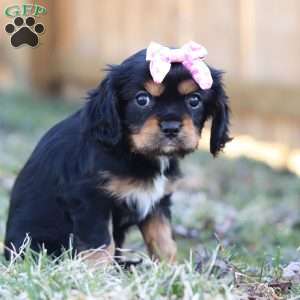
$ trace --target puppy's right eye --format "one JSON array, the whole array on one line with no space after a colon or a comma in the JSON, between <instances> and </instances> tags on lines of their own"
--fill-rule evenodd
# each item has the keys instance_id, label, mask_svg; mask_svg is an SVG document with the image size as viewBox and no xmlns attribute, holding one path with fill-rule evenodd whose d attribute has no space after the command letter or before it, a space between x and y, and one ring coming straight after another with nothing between
<instances>
[{"instance_id":1,"label":"puppy's right eye","mask_svg":"<svg viewBox=\"0 0 300 300\"><path fill-rule=\"evenodd\" d=\"M145 107L149 105L151 100L150 96L146 93L145 92L141 92L136 95L136 101L137 105L142 106L140 107Z\"/></svg>"}]
</instances>

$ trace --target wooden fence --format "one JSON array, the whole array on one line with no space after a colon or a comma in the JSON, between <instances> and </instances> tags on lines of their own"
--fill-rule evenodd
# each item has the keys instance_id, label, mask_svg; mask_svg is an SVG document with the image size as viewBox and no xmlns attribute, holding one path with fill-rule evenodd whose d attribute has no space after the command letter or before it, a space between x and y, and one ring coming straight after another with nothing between
<instances>
[{"instance_id":1,"label":"wooden fence","mask_svg":"<svg viewBox=\"0 0 300 300\"><path fill-rule=\"evenodd\" d=\"M204 44L209 51L208 63L226 70L226 84L233 103L234 131L238 133L247 133L262 139L286 143L292 147L300 146L299 126L300 120L300 0L160 0L59 0L43 1L33 1L47 7L48 13L38 19L45 24L46 30L41 37L40 46L34 49L26 47L15 49L10 46L8 37L4 30L0 32L0 87L20 85L43 91L60 91L65 94L76 93L83 88L92 87L103 77L102 68L108 63L118 63L129 55L147 46L152 39L167 45L181 46L185 41L194 40ZM0 0L1 9L9 5L25 1ZM0 22L1 28L12 19L2 16Z\"/></svg>"}]
</instances>

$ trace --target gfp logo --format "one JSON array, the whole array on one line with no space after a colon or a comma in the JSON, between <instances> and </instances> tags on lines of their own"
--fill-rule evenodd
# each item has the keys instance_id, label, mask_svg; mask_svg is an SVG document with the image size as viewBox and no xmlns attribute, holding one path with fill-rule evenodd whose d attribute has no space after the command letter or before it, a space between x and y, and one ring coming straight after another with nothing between
<instances>
[{"instance_id":1,"label":"gfp logo","mask_svg":"<svg viewBox=\"0 0 300 300\"><path fill-rule=\"evenodd\" d=\"M37 47L39 43L39 38L42 33L44 33L45 29L44 25L41 23L37 23L35 18L41 15L45 15L47 13L47 9L41 5L33 4L24 4L19 6L15 5L5 8L4 14L8 17L14 18L11 23L6 24L5 30L10 36L10 42L13 47L18 47L23 45L27 45L33 47Z\"/></svg>"}]
</instances>

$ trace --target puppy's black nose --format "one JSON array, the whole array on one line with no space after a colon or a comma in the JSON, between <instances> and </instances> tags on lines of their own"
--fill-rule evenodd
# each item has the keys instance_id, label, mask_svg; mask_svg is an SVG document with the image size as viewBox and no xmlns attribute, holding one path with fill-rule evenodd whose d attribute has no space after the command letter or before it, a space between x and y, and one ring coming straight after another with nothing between
<instances>
[{"instance_id":1,"label":"puppy's black nose","mask_svg":"<svg viewBox=\"0 0 300 300\"><path fill-rule=\"evenodd\" d=\"M180 130L182 126L181 122L177 121L162 121L160 124L161 131L168 137L176 137L180 131Z\"/></svg>"}]
</instances>

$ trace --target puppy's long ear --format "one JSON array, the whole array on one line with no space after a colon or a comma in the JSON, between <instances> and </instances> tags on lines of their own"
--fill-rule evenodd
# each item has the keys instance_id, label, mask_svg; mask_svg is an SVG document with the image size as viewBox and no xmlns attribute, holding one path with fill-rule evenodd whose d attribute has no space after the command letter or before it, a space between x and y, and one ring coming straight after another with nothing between
<instances>
[{"instance_id":1,"label":"puppy's long ear","mask_svg":"<svg viewBox=\"0 0 300 300\"><path fill-rule=\"evenodd\" d=\"M116 145L120 141L121 137L121 124L118 109L118 100L112 82L110 73L102 82L98 88L89 94L89 101L86 106L84 110L82 121L82 126L83 132L90 135L97 140L107 145Z\"/></svg>"},{"instance_id":2,"label":"puppy's long ear","mask_svg":"<svg viewBox=\"0 0 300 300\"><path fill-rule=\"evenodd\" d=\"M212 73L214 82L213 87L214 97L214 106L212 109L212 123L211 127L210 148L210 152L215 156L217 156L218 152L222 150L227 142L231 140L229 136L229 115L230 113L228 105L228 98L224 89L222 82L221 83L222 72L214 70Z\"/></svg>"}]
</instances>

